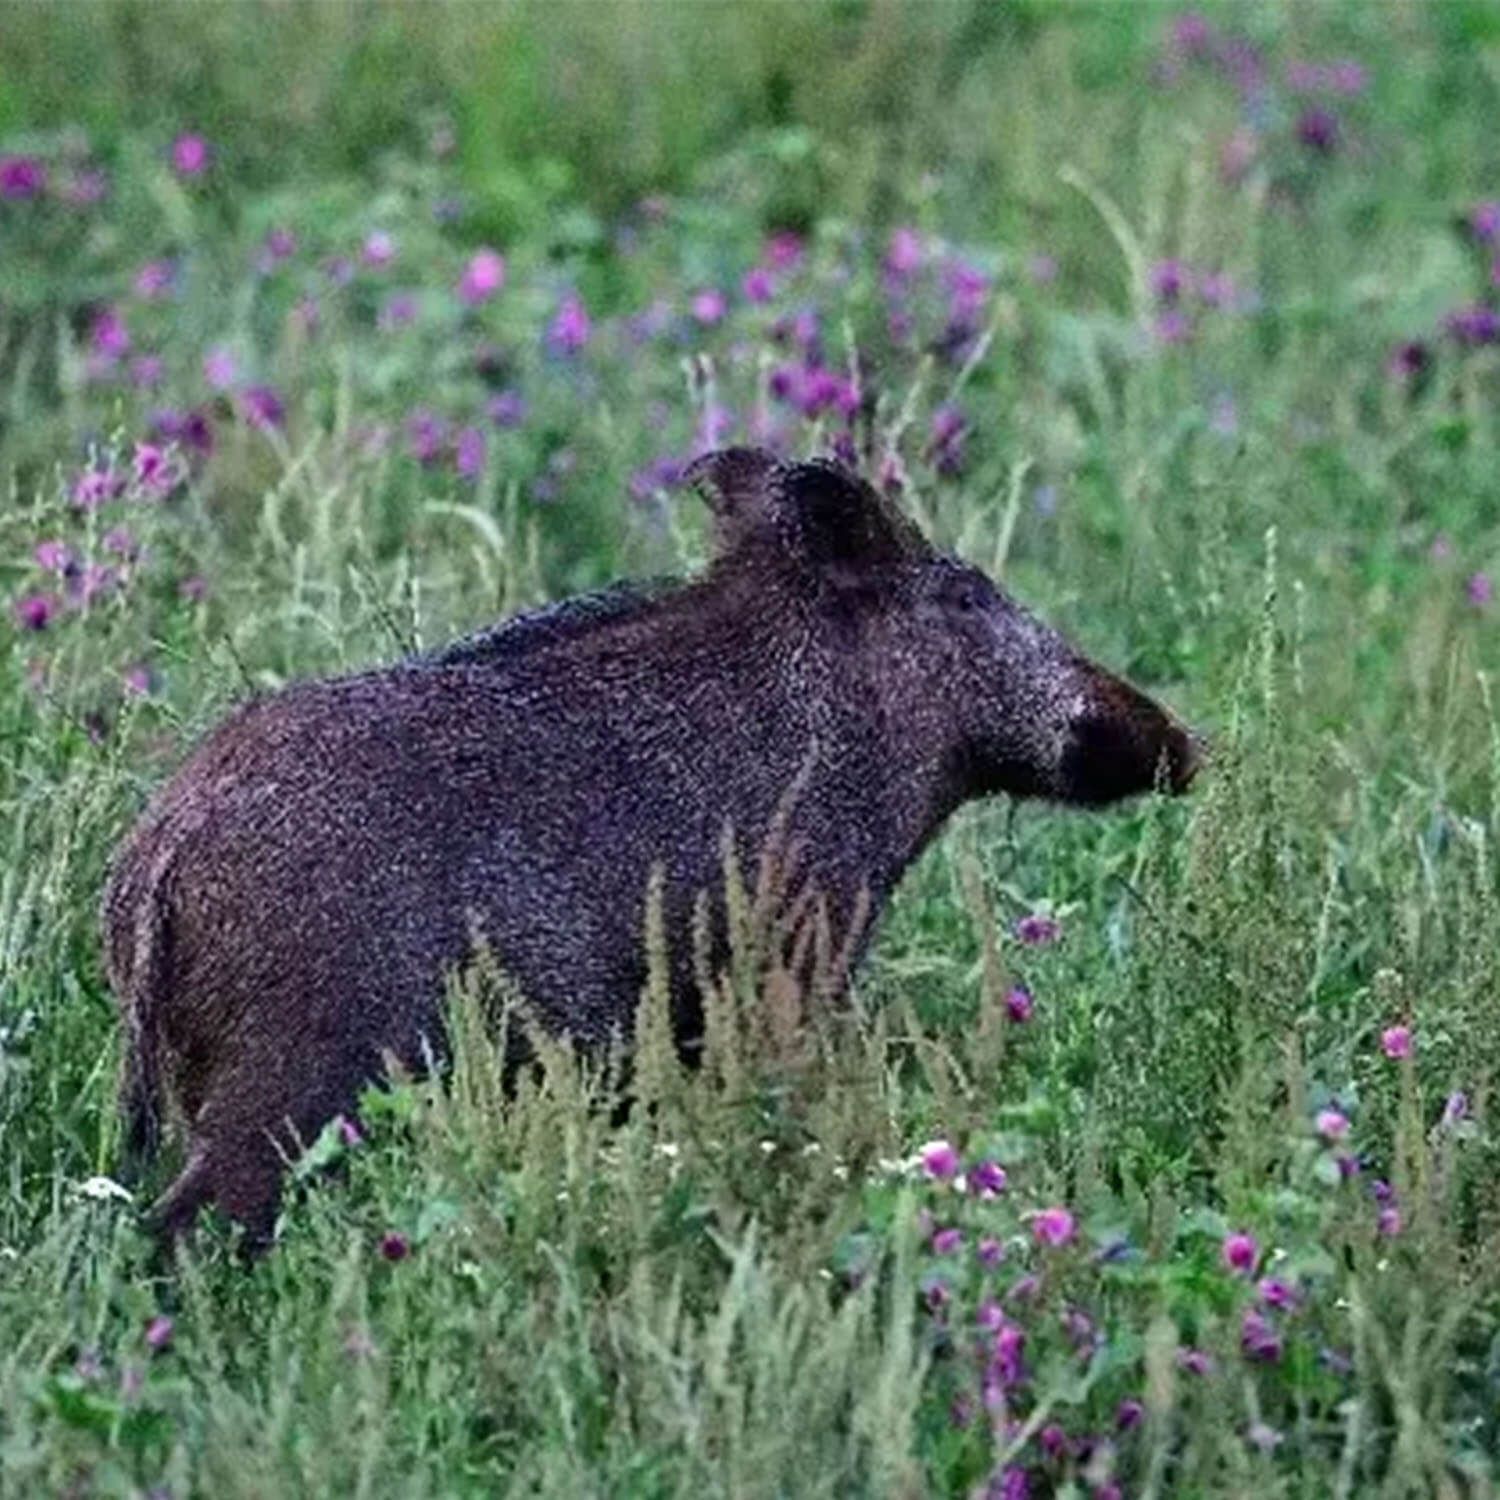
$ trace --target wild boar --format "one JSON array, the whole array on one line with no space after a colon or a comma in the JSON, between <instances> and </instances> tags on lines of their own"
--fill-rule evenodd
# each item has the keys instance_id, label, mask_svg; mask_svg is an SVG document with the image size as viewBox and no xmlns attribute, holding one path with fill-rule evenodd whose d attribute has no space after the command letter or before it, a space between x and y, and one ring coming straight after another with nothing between
<instances>
[{"instance_id":1,"label":"wild boar","mask_svg":"<svg viewBox=\"0 0 1500 1500\"><path fill-rule=\"evenodd\" d=\"M272 1233L285 1158L380 1076L385 1052L416 1066L441 1027L442 980L484 937L544 1025L587 1049L629 1034L645 971L643 924L650 872L661 869L669 949L686 951L697 894L722 890L724 829L753 850L785 806L807 880L834 924L879 911L908 866L960 803L999 792L1093 806L1158 786L1180 792L1196 771L1196 740L1156 703L1084 657L972 567L934 549L892 502L834 461L784 462L756 449L729 449L700 458L689 474L714 513L716 552L704 575L687 583L617 588L543 609L391 667L297 685L242 707L207 737L162 791L118 854L102 903L107 966L128 1030L122 1097L128 1150L138 1159L154 1150L167 1097L187 1127L186 1167L151 1212L167 1243L211 1200L262 1245ZM690 1049L702 1016L689 964L672 968L673 1014L680 1045Z\"/></svg>"}]
</instances>

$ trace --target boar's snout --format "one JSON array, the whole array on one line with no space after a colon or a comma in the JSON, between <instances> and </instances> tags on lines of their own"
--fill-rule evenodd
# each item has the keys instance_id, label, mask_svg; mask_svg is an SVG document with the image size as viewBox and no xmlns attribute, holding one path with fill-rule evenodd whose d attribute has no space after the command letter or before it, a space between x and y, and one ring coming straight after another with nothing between
<instances>
[{"instance_id":1,"label":"boar's snout","mask_svg":"<svg viewBox=\"0 0 1500 1500\"><path fill-rule=\"evenodd\" d=\"M1061 769L1063 796L1071 802L1095 806L1155 788L1181 793L1189 787L1204 757L1205 745L1201 737L1188 730L1156 702L1119 679L1090 664L1085 689L1077 696L1075 713L1067 727Z\"/></svg>"}]
</instances>

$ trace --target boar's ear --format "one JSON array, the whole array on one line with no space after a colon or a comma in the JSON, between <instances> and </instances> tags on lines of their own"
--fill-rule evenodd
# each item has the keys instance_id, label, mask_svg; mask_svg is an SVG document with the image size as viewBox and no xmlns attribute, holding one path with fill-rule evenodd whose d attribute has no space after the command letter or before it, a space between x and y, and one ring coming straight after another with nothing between
<instances>
[{"instance_id":1,"label":"boar's ear","mask_svg":"<svg viewBox=\"0 0 1500 1500\"><path fill-rule=\"evenodd\" d=\"M714 516L720 554L732 551L754 534L774 534L778 529L778 488L776 480L782 464L766 450L744 447L733 447L704 454L692 462L684 473L684 481L696 488Z\"/></svg>"},{"instance_id":2,"label":"boar's ear","mask_svg":"<svg viewBox=\"0 0 1500 1500\"><path fill-rule=\"evenodd\" d=\"M919 557L930 549L916 526L887 498L841 464L831 460L817 460L788 466L780 477L783 501L800 556L815 566L833 569L852 567L889 565Z\"/></svg>"}]
</instances>

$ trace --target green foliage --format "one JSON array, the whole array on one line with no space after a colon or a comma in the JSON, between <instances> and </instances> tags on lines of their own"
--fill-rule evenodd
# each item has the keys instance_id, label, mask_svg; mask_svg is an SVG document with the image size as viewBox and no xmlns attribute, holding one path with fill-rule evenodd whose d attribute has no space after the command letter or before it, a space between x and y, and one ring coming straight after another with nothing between
<instances>
[{"instance_id":1,"label":"green foliage","mask_svg":"<svg viewBox=\"0 0 1500 1500\"><path fill-rule=\"evenodd\" d=\"M1493 1495L1500 1476L1495 976L1500 770L1495 613L1481 580L1500 568L1495 341L1454 338L1442 320L1492 295L1493 251L1466 216L1499 191L1493 6L1213 8L1210 45L1130 6L849 4L585 6L173 6L78 3L0 15L0 154L35 153L54 185L36 200L0 198L0 593L0 1495L981 1495L1021 1464L1036 1495ZM453 989L449 1057L430 1079L396 1077L307 1145L269 1258L243 1266L227 1226L210 1223L173 1268L152 1265L135 1213L172 1168L118 1196L117 1024L99 953L95 908L111 846L194 737L250 692L396 655L545 597L701 561L704 522L661 461L768 431L799 453L851 442L928 528L1209 733L1211 762L1192 796L1087 815L992 804L964 813L903 883L847 1004L831 1005L852 935L793 905L783 850L724 845L734 961L715 975L699 923L706 1052L692 1071L671 1050L662 935L649 923L637 1054L585 1060L537 1033L488 955ZM851 380L855 410L776 394L788 367ZM1360 88L1294 85L1288 65L1351 56L1368 71ZM504 251L505 285L485 299L454 294L481 244ZM202 415L214 447L152 437L160 408ZM194 129L215 149L202 177L173 170L170 142ZM547 334L572 293L593 319L579 350ZM54 187L103 167L109 194L86 212ZM506 1090L505 1040L524 1031L539 1060ZM132 347L100 361L99 316L120 311ZM1314 103L1338 117L1333 150L1302 138ZM799 944L817 960L810 993L781 961ZM132 290L154 260L172 263L167 295ZM737 290L752 267L775 272L768 305ZM1021 1336L1021 1371L997 1374L999 1336ZM919 268L899 271L891 228L910 230ZM926 1171L918 1147L943 1139L955 1170ZM482 432L482 460L461 470L456 435ZM210 389L203 362L222 351L239 373ZM1017 919L1045 913L1056 940L1026 941ZM1195 290L1166 296L1164 262L1188 268ZM1413 1055L1385 1056L1381 1033L1403 1022ZM274 421L248 404L260 384L285 403ZM722 317L689 311L703 290L726 294ZM107 486L99 506L76 503L86 471ZM12 610L52 597L44 630ZM414 418L443 434L424 458Z\"/></svg>"}]
</instances>

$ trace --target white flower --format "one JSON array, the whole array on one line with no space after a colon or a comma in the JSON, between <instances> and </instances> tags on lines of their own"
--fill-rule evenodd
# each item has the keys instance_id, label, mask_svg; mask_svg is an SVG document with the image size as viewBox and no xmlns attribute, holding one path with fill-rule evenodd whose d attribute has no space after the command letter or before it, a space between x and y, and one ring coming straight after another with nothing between
<instances>
[{"instance_id":1,"label":"white flower","mask_svg":"<svg viewBox=\"0 0 1500 1500\"><path fill-rule=\"evenodd\" d=\"M75 1184L75 1191L79 1196L99 1201L116 1200L127 1203L133 1202L133 1194L121 1184L108 1176L96 1175Z\"/></svg>"}]
</instances>

